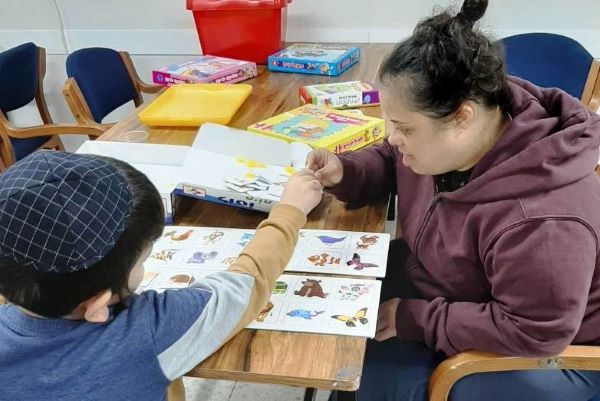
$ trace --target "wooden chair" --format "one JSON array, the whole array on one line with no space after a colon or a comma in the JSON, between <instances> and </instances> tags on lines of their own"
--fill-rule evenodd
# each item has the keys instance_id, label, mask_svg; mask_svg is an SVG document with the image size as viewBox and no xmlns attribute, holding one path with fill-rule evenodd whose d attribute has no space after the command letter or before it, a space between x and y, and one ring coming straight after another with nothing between
<instances>
[{"instance_id":1,"label":"wooden chair","mask_svg":"<svg viewBox=\"0 0 600 401\"><path fill-rule=\"evenodd\" d=\"M101 135L103 131L102 127L97 124L54 124L48 110L44 95L43 84L46 68L45 49L37 46L33 43L27 43L0 53L0 171L40 148L49 149L64 149L58 135L72 134L87 135L94 137ZM9 121L8 112L19 109L32 101L34 99L44 125L21 128L14 127Z\"/></svg>"},{"instance_id":2,"label":"wooden chair","mask_svg":"<svg viewBox=\"0 0 600 401\"><path fill-rule=\"evenodd\" d=\"M434 371L429 382L429 401L448 401L452 386L459 380L467 375L479 373L524 370L565 369L590 370L600 371L600 346L592 346L572 345L560 354L554 357L546 358L528 358L501 356L489 353L471 351L460 353L443 361ZM592 401L598 401L600 398L596 397Z\"/></svg>"},{"instance_id":3,"label":"wooden chair","mask_svg":"<svg viewBox=\"0 0 600 401\"><path fill-rule=\"evenodd\" d=\"M67 57L66 66L68 78L63 87L63 94L72 113L77 121L84 124L93 123L100 123L110 113L124 104L133 101L136 107L143 103L141 93L156 93L161 90L162 86L145 84L138 76L129 53L123 51L119 52L106 48L88 48L75 51Z\"/></svg>"},{"instance_id":4,"label":"wooden chair","mask_svg":"<svg viewBox=\"0 0 600 401\"><path fill-rule=\"evenodd\" d=\"M583 104L595 111L600 107L600 61L596 60L580 43L572 39L561 35L546 33L526 33L508 37L501 40L505 50L507 73L523 78L543 87L558 87L581 100Z\"/></svg>"}]
</instances>

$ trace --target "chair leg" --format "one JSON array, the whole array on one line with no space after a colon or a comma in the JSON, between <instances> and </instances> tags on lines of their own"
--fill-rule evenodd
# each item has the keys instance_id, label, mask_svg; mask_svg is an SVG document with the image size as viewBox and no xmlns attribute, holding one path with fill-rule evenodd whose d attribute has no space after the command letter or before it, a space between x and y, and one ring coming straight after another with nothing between
<instances>
[{"instance_id":1,"label":"chair leg","mask_svg":"<svg viewBox=\"0 0 600 401\"><path fill-rule=\"evenodd\" d=\"M306 388L304 396L304 401L315 401L317 392L317 389L313 388Z\"/></svg>"},{"instance_id":2,"label":"chair leg","mask_svg":"<svg viewBox=\"0 0 600 401\"><path fill-rule=\"evenodd\" d=\"M396 202L395 201L395 194L391 193L389 197L387 213L387 220L390 221L394 221L396 216L395 215Z\"/></svg>"},{"instance_id":3,"label":"chair leg","mask_svg":"<svg viewBox=\"0 0 600 401\"><path fill-rule=\"evenodd\" d=\"M355 391L341 391L333 390L329 398L329 401L357 401L357 392Z\"/></svg>"}]
</instances>

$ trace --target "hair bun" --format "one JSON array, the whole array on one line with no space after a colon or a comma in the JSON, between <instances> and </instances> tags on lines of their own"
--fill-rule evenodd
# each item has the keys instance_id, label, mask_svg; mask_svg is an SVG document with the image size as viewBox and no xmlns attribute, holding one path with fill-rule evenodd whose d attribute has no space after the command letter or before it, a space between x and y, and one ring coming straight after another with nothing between
<instances>
[{"instance_id":1,"label":"hair bun","mask_svg":"<svg viewBox=\"0 0 600 401\"><path fill-rule=\"evenodd\" d=\"M461 17L471 25L483 17L487 8L488 4L488 0L465 0L457 17Z\"/></svg>"}]
</instances>

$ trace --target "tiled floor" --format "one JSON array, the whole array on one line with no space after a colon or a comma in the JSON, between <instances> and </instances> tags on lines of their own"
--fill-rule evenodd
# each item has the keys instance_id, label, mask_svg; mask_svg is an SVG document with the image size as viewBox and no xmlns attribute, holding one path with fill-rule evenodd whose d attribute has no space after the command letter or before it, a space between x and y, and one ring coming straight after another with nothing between
<instances>
[{"instance_id":1,"label":"tiled floor","mask_svg":"<svg viewBox=\"0 0 600 401\"><path fill-rule=\"evenodd\" d=\"M304 396L304 389L295 387L224 381L184 378L184 382L186 389L186 401L294 401L302 401ZM329 391L318 391L316 401L326 401L329 395Z\"/></svg>"},{"instance_id":2,"label":"tiled floor","mask_svg":"<svg viewBox=\"0 0 600 401\"><path fill-rule=\"evenodd\" d=\"M184 382L186 389L186 395L187 401L261 401L265 400L272 401L302 401L304 396L304 389L296 387L225 381L184 378ZM394 238L396 221L387 221L385 225L385 231ZM329 391L318 391L316 401L326 401L329 395Z\"/></svg>"}]
</instances>

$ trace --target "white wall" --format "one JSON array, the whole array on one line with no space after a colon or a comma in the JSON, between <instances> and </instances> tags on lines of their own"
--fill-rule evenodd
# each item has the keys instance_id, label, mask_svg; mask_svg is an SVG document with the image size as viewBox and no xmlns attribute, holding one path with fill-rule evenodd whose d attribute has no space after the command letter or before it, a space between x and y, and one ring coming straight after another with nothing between
<instances>
[{"instance_id":1,"label":"white wall","mask_svg":"<svg viewBox=\"0 0 600 401\"><path fill-rule=\"evenodd\" d=\"M130 51L141 78L150 81L150 70L201 52L191 13L185 9L185 0L0 0L0 51L31 40L48 51L48 63L45 90L51 113L57 122L73 122L61 93L61 87L66 77L64 63L67 53L83 47L100 46ZM292 41L373 42L395 42L409 35L417 20L432 14L435 6L439 9L461 3L447 0L370 0L293 0L288 11L286 39ZM482 23L483 28L494 37L498 38L521 32L540 31L562 33L579 40L595 57L600 58L600 1L582 0L492 0ZM38 122L32 106L10 116L18 124L24 125ZM108 117L107 121L116 121L132 109L127 106ZM76 147L82 139L67 138L68 148Z\"/></svg>"}]
</instances>

